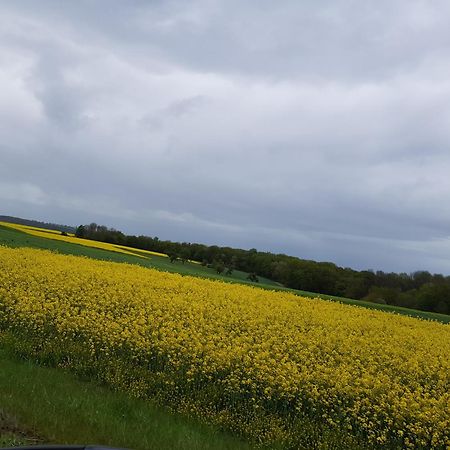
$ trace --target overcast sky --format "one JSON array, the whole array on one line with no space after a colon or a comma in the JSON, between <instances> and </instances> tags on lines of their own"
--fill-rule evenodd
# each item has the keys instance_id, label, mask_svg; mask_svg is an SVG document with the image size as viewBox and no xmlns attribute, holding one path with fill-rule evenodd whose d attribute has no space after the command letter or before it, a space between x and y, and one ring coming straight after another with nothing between
<instances>
[{"instance_id":1,"label":"overcast sky","mask_svg":"<svg viewBox=\"0 0 450 450\"><path fill-rule=\"evenodd\" d=\"M409 272L421 268L450 275L450 4L447 0L313 1L206 1L92 1L0 0L0 213L70 225L97 222L135 234L144 234L165 239L268 250L355 268Z\"/></svg>"}]
</instances>

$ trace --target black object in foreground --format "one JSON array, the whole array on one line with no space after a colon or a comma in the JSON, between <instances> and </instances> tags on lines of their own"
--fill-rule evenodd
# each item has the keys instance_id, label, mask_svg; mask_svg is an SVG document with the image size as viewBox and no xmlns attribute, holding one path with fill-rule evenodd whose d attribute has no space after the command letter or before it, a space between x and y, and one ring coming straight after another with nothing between
<instances>
[{"instance_id":1,"label":"black object in foreground","mask_svg":"<svg viewBox=\"0 0 450 450\"><path fill-rule=\"evenodd\" d=\"M39 446L14 447L0 448L0 450L125 450L127 449L113 448L114 447L97 446L87 445L89 446L71 445L37 445Z\"/></svg>"}]
</instances>

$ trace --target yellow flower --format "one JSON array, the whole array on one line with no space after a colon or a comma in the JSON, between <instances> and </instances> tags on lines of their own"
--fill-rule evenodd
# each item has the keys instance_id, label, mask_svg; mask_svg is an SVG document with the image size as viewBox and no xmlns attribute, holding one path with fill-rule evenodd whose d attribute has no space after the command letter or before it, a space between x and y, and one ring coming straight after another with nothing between
<instances>
[{"instance_id":1,"label":"yellow flower","mask_svg":"<svg viewBox=\"0 0 450 450\"><path fill-rule=\"evenodd\" d=\"M0 339L14 346L23 354L38 356L73 370L94 375L118 389L126 390L133 395L152 398L184 410L251 436L260 441L271 439L295 439L294 419L305 414L318 423L361 436L375 445L393 442L407 448L445 448L450 439L450 326L318 299L308 299L289 294L161 272L136 266L106 262L30 249L0 248Z\"/></svg>"}]
</instances>

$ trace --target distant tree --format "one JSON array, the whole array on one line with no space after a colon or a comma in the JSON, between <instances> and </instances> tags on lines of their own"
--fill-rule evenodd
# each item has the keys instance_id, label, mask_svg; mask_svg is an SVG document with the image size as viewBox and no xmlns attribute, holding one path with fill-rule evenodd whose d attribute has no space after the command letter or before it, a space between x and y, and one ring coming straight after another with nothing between
<instances>
[{"instance_id":1,"label":"distant tree","mask_svg":"<svg viewBox=\"0 0 450 450\"><path fill-rule=\"evenodd\" d=\"M231 276L233 273L233 269L234 271L233 267L228 267L226 270L226 274L227 276Z\"/></svg>"},{"instance_id":2,"label":"distant tree","mask_svg":"<svg viewBox=\"0 0 450 450\"><path fill-rule=\"evenodd\" d=\"M275 280L282 283L283 284L287 283L289 280L290 273L291 269L289 263L286 261L280 260L272 263L271 270L271 277Z\"/></svg>"},{"instance_id":3,"label":"distant tree","mask_svg":"<svg viewBox=\"0 0 450 450\"><path fill-rule=\"evenodd\" d=\"M355 274L356 275L352 275L346 278L344 282L344 289L343 296L349 298L360 299L368 294L368 288L363 277Z\"/></svg>"},{"instance_id":4,"label":"distant tree","mask_svg":"<svg viewBox=\"0 0 450 450\"><path fill-rule=\"evenodd\" d=\"M83 238L86 237L86 229L84 225L81 225L77 227L75 234L75 236L79 238Z\"/></svg>"},{"instance_id":5,"label":"distant tree","mask_svg":"<svg viewBox=\"0 0 450 450\"><path fill-rule=\"evenodd\" d=\"M412 272L411 277L414 285L413 287L417 289L426 284L431 282L433 277L432 276L430 272L426 271L417 271L413 273Z\"/></svg>"},{"instance_id":6,"label":"distant tree","mask_svg":"<svg viewBox=\"0 0 450 450\"><path fill-rule=\"evenodd\" d=\"M396 299L395 305L398 306L409 308L417 309L419 308L418 299L418 292L416 289L412 289L405 292L400 293L397 300Z\"/></svg>"},{"instance_id":7,"label":"distant tree","mask_svg":"<svg viewBox=\"0 0 450 450\"><path fill-rule=\"evenodd\" d=\"M256 273L250 273L247 277L248 280L255 282L259 282L259 279Z\"/></svg>"},{"instance_id":8,"label":"distant tree","mask_svg":"<svg viewBox=\"0 0 450 450\"><path fill-rule=\"evenodd\" d=\"M396 304L398 300L401 290L387 287L372 286L369 291L368 295L362 299L367 301L384 304Z\"/></svg>"},{"instance_id":9,"label":"distant tree","mask_svg":"<svg viewBox=\"0 0 450 450\"><path fill-rule=\"evenodd\" d=\"M190 253L188 248L183 248L180 253L180 260L181 260L183 264L187 261L188 261L190 257Z\"/></svg>"},{"instance_id":10,"label":"distant tree","mask_svg":"<svg viewBox=\"0 0 450 450\"><path fill-rule=\"evenodd\" d=\"M215 261L213 265L214 269L216 270L217 274L221 274L225 271L225 267L222 261Z\"/></svg>"},{"instance_id":11,"label":"distant tree","mask_svg":"<svg viewBox=\"0 0 450 450\"><path fill-rule=\"evenodd\" d=\"M211 246L207 247L204 253L204 258L208 260L208 263L212 264L217 258L217 254L218 255L220 250L218 246L212 245L214 246Z\"/></svg>"},{"instance_id":12,"label":"distant tree","mask_svg":"<svg viewBox=\"0 0 450 450\"><path fill-rule=\"evenodd\" d=\"M418 303L421 310L432 311L445 314L450 314L450 284L446 283L432 283L434 282L423 285L419 290L417 296L419 301Z\"/></svg>"},{"instance_id":13,"label":"distant tree","mask_svg":"<svg viewBox=\"0 0 450 450\"><path fill-rule=\"evenodd\" d=\"M67 232L63 231L60 233L62 236L68 236Z\"/></svg>"},{"instance_id":14,"label":"distant tree","mask_svg":"<svg viewBox=\"0 0 450 450\"><path fill-rule=\"evenodd\" d=\"M85 227L87 237L91 237L95 235L99 230L98 231L99 226L95 223L93 222ZM99 238L101 237L99 236L98 236Z\"/></svg>"},{"instance_id":15,"label":"distant tree","mask_svg":"<svg viewBox=\"0 0 450 450\"><path fill-rule=\"evenodd\" d=\"M177 260L178 260L178 256L177 254L173 252L171 252L167 253L167 254L169 258L171 263L172 263Z\"/></svg>"}]
</instances>

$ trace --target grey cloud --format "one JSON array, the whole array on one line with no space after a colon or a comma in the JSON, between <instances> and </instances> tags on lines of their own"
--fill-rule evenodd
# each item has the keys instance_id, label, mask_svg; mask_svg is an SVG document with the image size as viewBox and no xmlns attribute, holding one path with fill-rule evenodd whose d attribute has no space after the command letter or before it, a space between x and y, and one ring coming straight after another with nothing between
<instances>
[{"instance_id":1,"label":"grey cloud","mask_svg":"<svg viewBox=\"0 0 450 450\"><path fill-rule=\"evenodd\" d=\"M81 33L110 45L112 51L125 51L131 59L135 55L142 60L149 54L155 54L178 65L185 65L195 70L225 72L279 79L288 77L310 79L328 79L330 76L343 82L357 79L372 80L394 76L401 72L407 72L446 54L449 41L446 18L449 13L448 3L443 0L434 2L399 0L378 2L374 4L346 1L298 2L293 0L283 2L265 1L256 3L232 1L178 1L128 2L126 7L119 1L63 3L54 1L21 1L18 6L25 15L30 12L44 20L58 21L66 25L72 33Z\"/></svg>"},{"instance_id":2,"label":"grey cloud","mask_svg":"<svg viewBox=\"0 0 450 450\"><path fill-rule=\"evenodd\" d=\"M2 213L75 224L94 221L135 233L145 233L171 239L267 249L354 267L407 271L421 268L450 273L450 259L446 259L450 224L449 140L450 98L447 19L450 15L448 3L412 1L379 2L374 6L342 0L338 2L222 2L218 1L164 2L79 2L25 1L0 4L8 23L0 33L0 118L0 197Z\"/></svg>"},{"instance_id":3,"label":"grey cloud","mask_svg":"<svg viewBox=\"0 0 450 450\"><path fill-rule=\"evenodd\" d=\"M176 117L180 117L184 115L192 113L194 111L198 108L207 103L207 99L205 96L198 95L179 100L170 104L166 109L167 113Z\"/></svg>"},{"instance_id":4,"label":"grey cloud","mask_svg":"<svg viewBox=\"0 0 450 450\"><path fill-rule=\"evenodd\" d=\"M34 93L41 103L48 120L52 121L56 126L69 129L78 128L82 126L81 113L83 106L81 93L68 84L64 79L61 69L61 61L53 61L52 55L41 55L34 74L34 78L40 80L38 85L34 87Z\"/></svg>"}]
</instances>

